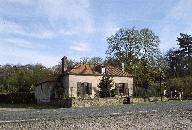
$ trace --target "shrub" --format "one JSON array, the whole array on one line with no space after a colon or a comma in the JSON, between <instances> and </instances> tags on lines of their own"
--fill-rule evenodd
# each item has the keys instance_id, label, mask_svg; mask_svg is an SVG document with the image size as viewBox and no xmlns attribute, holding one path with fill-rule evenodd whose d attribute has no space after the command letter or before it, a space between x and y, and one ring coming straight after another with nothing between
<instances>
[{"instance_id":1,"label":"shrub","mask_svg":"<svg viewBox=\"0 0 192 130\"><path fill-rule=\"evenodd\" d=\"M188 77L177 78L169 79L167 82L167 89L169 92L172 91L176 90L178 91L182 91L183 93L183 97L187 99L188 98L192 98L192 76L188 76Z\"/></svg>"},{"instance_id":2,"label":"shrub","mask_svg":"<svg viewBox=\"0 0 192 130\"><path fill-rule=\"evenodd\" d=\"M113 80L110 76L106 75L103 75L103 76L98 86L100 89L100 97L103 98L107 97L111 97L111 89L113 85Z\"/></svg>"},{"instance_id":3,"label":"shrub","mask_svg":"<svg viewBox=\"0 0 192 130\"><path fill-rule=\"evenodd\" d=\"M4 94L0 94L0 103L23 103L27 104L29 103L33 103L37 102L35 100L35 94L33 93L26 93L22 92L24 93L12 93Z\"/></svg>"}]
</instances>

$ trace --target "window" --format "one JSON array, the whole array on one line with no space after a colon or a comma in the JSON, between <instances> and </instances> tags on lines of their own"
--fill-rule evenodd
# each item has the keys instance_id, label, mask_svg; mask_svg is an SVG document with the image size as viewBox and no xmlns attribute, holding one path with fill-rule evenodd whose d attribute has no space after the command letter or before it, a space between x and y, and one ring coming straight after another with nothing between
<instances>
[{"instance_id":1,"label":"window","mask_svg":"<svg viewBox=\"0 0 192 130\"><path fill-rule=\"evenodd\" d=\"M116 88L116 95L128 95L129 97L129 94L128 83L117 83L115 84Z\"/></svg>"},{"instance_id":2,"label":"window","mask_svg":"<svg viewBox=\"0 0 192 130\"><path fill-rule=\"evenodd\" d=\"M92 93L92 83L82 82L84 83L78 82L77 85L77 96L80 97L84 97L86 95L91 95Z\"/></svg>"},{"instance_id":3,"label":"window","mask_svg":"<svg viewBox=\"0 0 192 130\"><path fill-rule=\"evenodd\" d=\"M119 83L119 91L120 95L122 93L124 93L125 84L123 83Z\"/></svg>"}]
</instances>

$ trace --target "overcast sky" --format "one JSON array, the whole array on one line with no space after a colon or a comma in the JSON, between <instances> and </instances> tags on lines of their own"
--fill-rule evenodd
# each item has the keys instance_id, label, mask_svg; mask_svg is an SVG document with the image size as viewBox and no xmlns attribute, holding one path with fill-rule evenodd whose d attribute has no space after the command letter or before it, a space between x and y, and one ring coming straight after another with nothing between
<instances>
[{"instance_id":1,"label":"overcast sky","mask_svg":"<svg viewBox=\"0 0 192 130\"><path fill-rule=\"evenodd\" d=\"M0 64L4 64L8 63L15 64L28 64L41 63L47 66L52 66L58 63L63 56L65 55L73 59L77 59L81 57L87 57L98 56L105 57L105 52L107 49L106 37L108 37L115 33L119 28L124 27L140 29L146 27L154 31L159 36L161 41L160 45L161 51L166 52L169 48L176 47L176 38L180 32L185 33L192 34L192 0L0 0Z\"/></svg>"}]
</instances>

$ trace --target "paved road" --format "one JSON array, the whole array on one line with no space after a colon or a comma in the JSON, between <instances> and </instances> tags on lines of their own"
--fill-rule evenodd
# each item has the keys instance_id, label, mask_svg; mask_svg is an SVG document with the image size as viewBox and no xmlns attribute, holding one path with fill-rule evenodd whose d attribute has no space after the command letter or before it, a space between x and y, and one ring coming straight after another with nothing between
<instances>
[{"instance_id":1,"label":"paved road","mask_svg":"<svg viewBox=\"0 0 192 130\"><path fill-rule=\"evenodd\" d=\"M24 111L20 111L4 112L6 111L0 112L0 123L7 122L16 122L28 120L37 120L56 119L72 118L87 117L97 117L110 115L125 114L143 112L163 111L182 110L192 111L192 101L186 101L180 102L176 101L178 102L169 102L154 104L148 104L132 105L112 106L108 107L104 107L84 108L74 108L70 109L68 108L52 109L32 110Z\"/></svg>"},{"instance_id":2,"label":"paved road","mask_svg":"<svg viewBox=\"0 0 192 130\"><path fill-rule=\"evenodd\" d=\"M47 129L52 130L124 130L157 129L161 130L168 129L168 130L175 129L183 129L192 130L192 101L186 101L184 102L170 102L154 104L131 105L127 105L111 107L89 108L67 109L61 108L63 109L55 109L33 110L13 112L0 112L0 130L32 130L36 129L47 130Z\"/></svg>"}]
</instances>

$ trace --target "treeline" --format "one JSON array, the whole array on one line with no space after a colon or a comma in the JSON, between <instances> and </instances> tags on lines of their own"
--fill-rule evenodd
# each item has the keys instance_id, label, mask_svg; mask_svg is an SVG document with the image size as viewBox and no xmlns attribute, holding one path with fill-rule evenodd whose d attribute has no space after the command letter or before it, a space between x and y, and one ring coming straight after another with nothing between
<instances>
[{"instance_id":1,"label":"treeline","mask_svg":"<svg viewBox=\"0 0 192 130\"><path fill-rule=\"evenodd\" d=\"M168 89L174 91L172 90L176 90L183 91L185 97L192 97L192 36L187 34L182 34L182 32L178 38L177 37L178 48L172 49L170 49L167 53L165 57L165 59L168 65L167 64L167 68L165 68L166 76L168 77L167 84Z\"/></svg>"},{"instance_id":2,"label":"treeline","mask_svg":"<svg viewBox=\"0 0 192 130\"><path fill-rule=\"evenodd\" d=\"M6 65L0 66L0 92L5 93L22 92L29 92L34 90L35 84L36 82L42 78L53 74L53 70L44 66L40 64L32 65L12 65L8 64Z\"/></svg>"},{"instance_id":3,"label":"treeline","mask_svg":"<svg viewBox=\"0 0 192 130\"><path fill-rule=\"evenodd\" d=\"M31 65L33 64L23 65L16 65L8 64L0 66L0 93L8 93L27 92L33 92L34 90L34 88L37 82L43 78L48 77L52 75L56 75L61 74L61 61L59 64L49 68L48 68L44 66L41 64L37 64ZM68 66L69 68L78 63L83 63L83 64L87 63L92 64L101 64L103 63L103 59L99 57L91 57L93 58L82 57L79 62L75 61L69 59Z\"/></svg>"},{"instance_id":4,"label":"treeline","mask_svg":"<svg viewBox=\"0 0 192 130\"><path fill-rule=\"evenodd\" d=\"M131 72L134 76L134 96L138 96L142 97L147 96L161 96L166 88L168 96L174 91L178 91L183 92L183 98L192 98L192 43L192 39L191 35L181 33L180 36L176 40L178 47L174 49L170 49L164 56L160 51L159 47L160 39L152 30L145 28L139 30L134 28L128 29L130 28L121 28L113 35L107 39L108 45L108 50L105 52L108 54L107 61L110 64L114 66L120 67L121 63L124 62L126 71Z\"/></svg>"},{"instance_id":5,"label":"treeline","mask_svg":"<svg viewBox=\"0 0 192 130\"><path fill-rule=\"evenodd\" d=\"M134 96L160 96L165 88L168 92L177 90L178 91L183 91L185 97L192 97L192 39L191 35L181 33L178 38L175 38L178 45L178 47L174 49L170 49L166 54L162 54L159 48L160 40L158 36L151 30L147 28L140 29L132 28L121 28L113 35L107 38L108 47L106 51L106 57L107 58L103 59L99 57L85 58L87 57L81 58L79 62L75 61L69 60L69 67L70 67L77 63L102 64L111 65L117 67L121 67L122 61L125 65L125 70L134 75ZM40 64L32 65L6 65L0 66L0 86L1 92L28 92L33 90L36 82L42 78L50 75L57 74L61 74L61 62L58 65L48 68Z\"/></svg>"}]
</instances>

